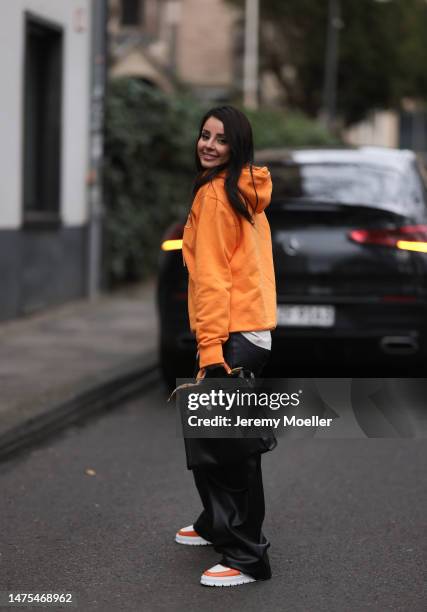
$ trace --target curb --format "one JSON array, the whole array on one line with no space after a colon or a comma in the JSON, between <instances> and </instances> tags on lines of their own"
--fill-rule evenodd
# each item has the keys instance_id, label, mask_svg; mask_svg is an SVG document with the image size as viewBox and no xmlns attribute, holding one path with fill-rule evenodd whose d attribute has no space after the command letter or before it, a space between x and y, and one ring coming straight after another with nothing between
<instances>
[{"instance_id":1,"label":"curb","mask_svg":"<svg viewBox=\"0 0 427 612\"><path fill-rule=\"evenodd\" d=\"M153 352L136 360L131 364L99 377L96 383L81 388L71 397L65 400L47 407L40 415L30 418L0 434L0 461L11 458L12 455L18 452L77 421L109 409L141 392L161 378L158 367L157 355Z\"/></svg>"}]
</instances>

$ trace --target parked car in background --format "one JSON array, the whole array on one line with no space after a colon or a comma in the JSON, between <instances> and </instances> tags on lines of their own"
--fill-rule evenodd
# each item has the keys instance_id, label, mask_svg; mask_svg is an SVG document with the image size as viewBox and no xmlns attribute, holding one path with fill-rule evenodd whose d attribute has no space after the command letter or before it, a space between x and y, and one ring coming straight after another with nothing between
<instances>
[{"instance_id":1,"label":"parked car in background","mask_svg":"<svg viewBox=\"0 0 427 612\"><path fill-rule=\"evenodd\" d=\"M271 227L278 300L278 325L273 334L273 347L269 376L420 376L427 361L427 173L423 160L412 151L362 147L355 149L273 150L258 152L256 164L269 166L273 182L272 203L266 211ZM160 354L163 373L170 386L179 376L191 376L194 368L195 341L188 328L187 305L187 275L180 248L184 224L174 224L164 236L158 283L158 306L160 318Z\"/></svg>"}]
</instances>

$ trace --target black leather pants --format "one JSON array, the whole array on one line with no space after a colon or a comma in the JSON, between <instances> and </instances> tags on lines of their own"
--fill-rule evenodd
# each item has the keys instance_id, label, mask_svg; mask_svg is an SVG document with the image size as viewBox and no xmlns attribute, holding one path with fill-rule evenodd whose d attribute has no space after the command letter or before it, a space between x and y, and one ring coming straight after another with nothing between
<instances>
[{"instance_id":1,"label":"black leather pants","mask_svg":"<svg viewBox=\"0 0 427 612\"><path fill-rule=\"evenodd\" d=\"M270 545L262 532L262 525L265 513L264 496L261 467L261 454L256 454L238 463L224 467L198 467L193 469L194 479L204 508L193 527L199 535L212 542L216 551L222 555L221 564L237 569L257 579L270 579L271 571L267 550ZM257 346L237 332L232 334L223 346L224 357L230 367L243 366L253 371L258 377L269 358L270 351Z\"/></svg>"}]
</instances>

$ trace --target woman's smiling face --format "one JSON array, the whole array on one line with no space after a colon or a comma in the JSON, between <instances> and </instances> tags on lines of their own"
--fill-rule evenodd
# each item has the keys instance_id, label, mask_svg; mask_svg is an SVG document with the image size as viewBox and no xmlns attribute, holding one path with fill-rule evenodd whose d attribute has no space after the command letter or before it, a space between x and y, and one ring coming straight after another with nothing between
<instances>
[{"instance_id":1,"label":"woman's smiling face","mask_svg":"<svg viewBox=\"0 0 427 612\"><path fill-rule=\"evenodd\" d=\"M197 151L202 167L208 169L227 163L230 157L230 147L226 140L225 136L223 123L215 117L211 116L207 120L203 126L201 134L197 144Z\"/></svg>"}]
</instances>

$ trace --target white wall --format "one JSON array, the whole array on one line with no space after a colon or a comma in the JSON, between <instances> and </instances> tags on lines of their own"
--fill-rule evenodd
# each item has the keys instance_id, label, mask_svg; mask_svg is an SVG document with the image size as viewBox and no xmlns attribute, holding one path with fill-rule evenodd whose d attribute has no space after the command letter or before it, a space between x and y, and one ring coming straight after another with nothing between
<instances>
[{"instance_id":1,"label":"white wall","mask_svg":"<svg viewBox=\"0 0 427 612\"><path fill-rule=\"evenodd\" d=\"M348 129L344 133L344 139L346 143L357 146L367 145L397 148L399 145L399 119L397 113L392 111L375 111L364 121L357 124Z\"/></svg>"},{"instance_id":2,"label":"white wall","mask_svg":"<svg viewBox=\"0 0 427 612\"><path fill-rule=\"evenodd\" d=\"M0 108L0 228L20 228L22 220L22 162L23 158L22 143L23 138L22 127L24 60L24 11L28 11L61 25L64 29L62 141L61 194L61 218L66 226L81 225L87 218L86 176L88 164L89 101L90 91L90 41L91 35L90 10L91 0L0 0L0 39L1 43L0 64L1 85ZM83 10L83 32L76 26L77 13Z\"/></svg>"}]
</instances>

